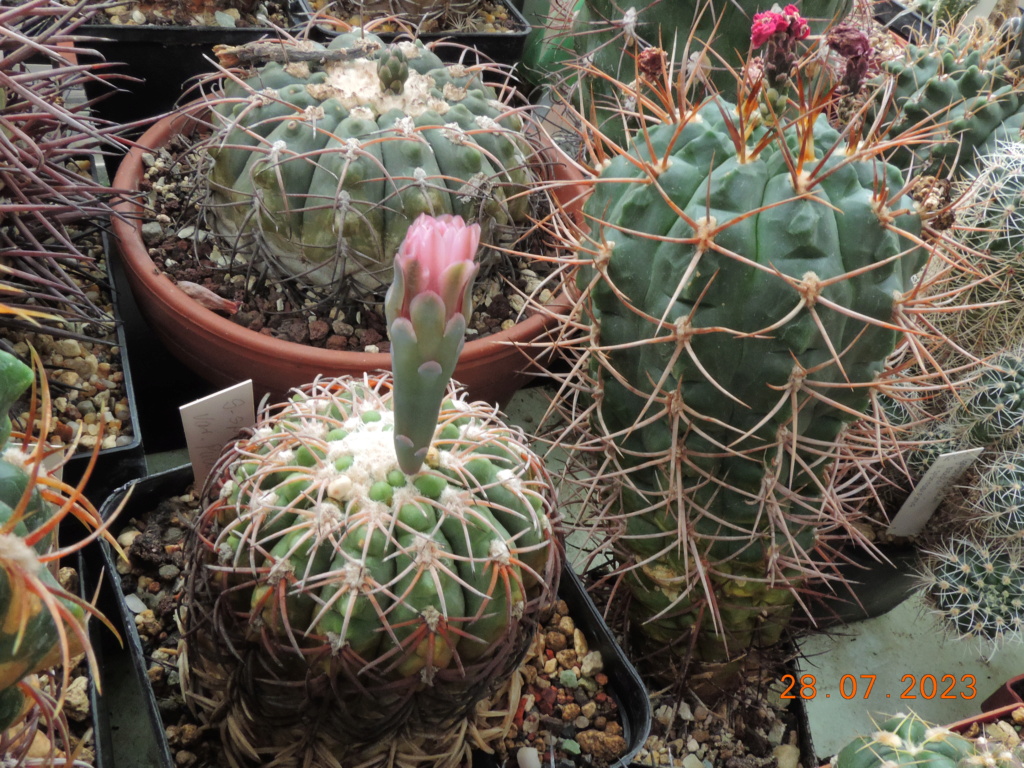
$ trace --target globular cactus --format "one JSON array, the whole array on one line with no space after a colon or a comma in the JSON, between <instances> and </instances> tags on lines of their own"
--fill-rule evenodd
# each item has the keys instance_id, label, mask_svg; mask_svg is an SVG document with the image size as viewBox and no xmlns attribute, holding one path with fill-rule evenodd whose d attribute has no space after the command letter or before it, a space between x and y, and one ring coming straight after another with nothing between
<instances>
[{"instance_id":1,"label":"globular cactus","mask_svg":"<svg viewBox=\"0 0 1024 768\"><path fill-rule=\"evenodd\" d=\"M1020 763L1020 756L1003 749L993 749L987 738L968 739L944 727L932 726L913 713L893 717L881 723L872 735L859 737L847 744L831 761L832 768L908 768L925 765L935 768L968 768L972 766L988 766L992 768L1016 768Z\"/></svg>"},{"instance_id":2,"label":"globular cactus","mask_svg":"<svg viewBox=\"0 0 1024 768\"><path fill-rule=\"evenodd\" d=\"M211 161L203 210L214 231L236 241L240 255L271 277L363 298L383 292L391 278L391 262L410 224L420 214L456 214L481 226L484 246L512 246L530 226L532 172L533 151L522 133L523 121L518 111L499 100L498 93L483 81L485 69L445 64L421 43L402 42L387 46L377 37L357 29L338 36L327 49L312 43L274 47L286 60L268 62L243 81L227 79L213 110L214 131L206 145Z\"/></svg>"},{"instance_id":3,"label":"globular cactus","mask_svg":"<svg viewBox=\"0 0 1024 768\"><path fill-rule=\"evenodd\" d=\"M804 578L813 570L821 535L847 526L832 488L824 481L845 427L862 414L896 344L909 341L901 331L913 324L902 310L916 300L914 278L929 254L921 244L922 222L898 169L883 162L870 142L850 146L811 105L799 121L763 122L754 94L736 106L717 98L695 106L673 91L654 109L644 135L603 164L583 211L590 234L580 239L577 316L585 327L575 370L586 374L571 423L591 425L580 444L604 451L595 482L604 501L598 524L610 528L640 626L654 640L710 663L734 660L754 644L771 644L781 636Z\"/></svg>"},{"instance_id":4,"label":"globular cactus","mask_svg":"<svg viewBox=\"0 0 1024 768\"><path fill-rule=\"evenodd\" d=\"M996 644L1011 639L1019 641L1024 624L1024 562L1020 547L992 540L965 536L950 538L926 553L922 569L922 586L934 610L958 636L981 641L987 644Z\"/></svg>"},{"instance_id":5,"label":"globular cactus","mask_svg":"<svg viewBox=\"0 0 1024 768\"><path fill-rule=\"evenodd\" d=\"M973 169L977 155L992 151L998 142L1019 139L1024 107L1013 71L1005 64L1006 41L996 34L972 27L953 35L940 35L926 44L907 44L902 56L883 63L883 72L873 83L879 86L877 106L891 138L910 133L916 135L916 143L905 143L895 155L895 162L905 167L913 163L917 171L945 176L952 172Z\"/></svg>"},{"instance_id":6,"label":"globular cactus","mask_svg":"<svg viewBox=\"0 0 1024 768\"><path fill-rule=\"evenodd\" d=\"M295 392L290 403L264 408L252 433L229 446L206 483L206 506L189 550L188 623L189 690L222 732L232 766L274 759L274 765L328 766L386 761L413 743L432 738L437 765L458 765L464 757L456 726L483 696L514 671L557 587L561 549L551 522L555 493L542 461L530 450L522 433L503 424L492 406L464 401L453 389L442 391L461 345L472 287L474 238L458 220L423 218L414 223L396 261L397 280L387 302L392 334L403 339L392 348L395 375L318 381ZM443 339L437 324L453 332Z\"/></svg>"},{"instance_id":7,"label":"globular cactus","mask_svg":"<svg viewBox=\"0 0 1024 768\"><path fill-rule=\"evenodd\" d=\"M927 421L911 431L903 448L903 458L913 478L918 480L932 467L938 458L944 454L964 449L969 446L959 426L946 419L938 417L933 420Z\"/></svg>"},{"instance_id":8,"label":"globular cactus","mask_svg":"<svg viewBox=\"0 0 1024 768\"><path fill-rule=\"evenodd\" d=\"M645 66L645 56L656 50L664 51L674 71L698 68L709 77L718 91L734 99L737 72L746 60L751 47L751 26L758 12L770 11L774 4L765 0L744 0L726 3L711 3L704 0L663 0L634 4L603 0L577 0L569 15L570 29L554 35L535 50L537 68L547 60L555 69L535 77L549 82L565 99L610 140L619 143L640 126L634 119L639 104L651 96L650 80L661 80L661 72ZM847 0L804 0L798 5L799 14L808 20L811 34L819 34L849 11L853 4Z\"/></svg>"},{"instance_id":9,"label":"globular cactus","mask_svg":"<svg viewBox=\"0 0 1024 768\"><path fill-rule=\"evenodd\" d=\"M1016 451L1004 451L987 458L984 462L973 485L976 495L968 519L978 520L984 526L984 533L994 539L1005 537L1024 538L1024 455Z\"/></svg>"},{"instance_id":10,"label":"globular cactus","mask_svg":"<svg viewBox=\"0 0 1024 768\"><path fill-rule=\"evenodd\" d=\"M969 269L951 273L937 288L937 292L949 290L957 292L960 309L936 318L939 327L969 354L982 357L1017 346L1024 341L1024 198L1024 143L1017 141L999 141L993 149L977 157L977 170L958 186L956 207L957 227L953 233L972 249L963 256L967 261Z\"/></svg>"},{"instance_id":11,"label":"globular cactus","mask_svg":"<svg viewBox=\"0 0 1024 768\"><path fill-rule=\"evenodd\" d=\"M1016 349L998 355L986 362L972 382L965 385L961 403L953 415L954 422L970 445L981 447L996 443L1005 444L1018 442L1024 425L1024 356Z\"/></svg>"}]
</instances>

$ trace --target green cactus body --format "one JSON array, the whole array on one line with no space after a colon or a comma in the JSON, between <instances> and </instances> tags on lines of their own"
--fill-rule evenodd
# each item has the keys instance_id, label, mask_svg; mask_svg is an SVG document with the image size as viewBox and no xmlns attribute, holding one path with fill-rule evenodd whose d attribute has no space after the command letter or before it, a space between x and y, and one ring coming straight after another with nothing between
<instances>
[{"instance_id":1,"label":"green cactus body","mask_svg":"<svg viewBox=\"0 0 1024 768\"><path fill-rule=\"evenodd\" d=\"M640 52L650 47L664 49L675 63L675 72L682 71L684 55L703 53L705 44L712 44L702 60L718 92L731 99L735 94L737 76L750 50L751 23L756 12L771 10L773 3L762 0L742 0L712 5L701 0L655 0L634 5L607 0L577 0L571 12L571 28L560 34L556 31L537 48L535 68L550 68L538 77L566 93L566 99L614 143L624 143L628 124L623 117L636 110L636 90L645 91L636 59ZM813 34L821 34L831 23L847 14L853 4L847 0L805 0L798 4L800 13L809 20ZM581 71L566 81L565 65Z\"/></svg>"},{"instance_id":2,"label":"green cactus body","mask_svg":"<svg viewBox=\"0 0 1024 768\"><path fill-rule=\"evenodd\" d=\"M946 420L937 420L924 423L911 432L904 454L904 460L914 479L919 479L932 467L938 458L944 454L968 448L961 430L954 424Z\"/></svg>"},{"instance_id":3,"label":"green cactus body","mask_svg":"<svg viewBox=\"0 0 1024 768\"><path fill-rule=\"evenodd\" d=\"M926 766L930 768L961 768L967 759L977 754L977 748L974 742L942 727L931 726L916 715L898 715L882 723L874 734L856 739L845 746L838 754L833 763L835 768L868 768Z\"/></svg>"},{"instance_id":4,"label":"green cactus body","mask_svg":"<svg viewBox=\"0 0 1024 768\"><path fill-rule=\"evenodd\" d=\"M1021 429L1024 424L1024 357L1016 352L1009 352L995 357L988 362L968 390L961 406L956 409L954 416L967 441L974 446L985 446L996 443L1004 444L1019 440Z\"/></svg>"},{"instance_id":5,"label":"green cactus body","mask_svg":"<svg viewBox=\"0 0 1024 768\"><path fill-rule=\"evenodd\" d=\"M238 747L238 733L270 749L265 729L279 735L294 726L296 739L328 749L337 757L359 755L396 732L425 734L448 728L516 667L537 623L538 614L556 590L560 550L550 523L554 493L541 461L526 448L522 435L502 425L493 409L454 398L445 401L424 467L413 476L401 472L394 452L392 394L388 377L374 380L322 380L301 390L288 404L263 412L252 435L229 448L207 486L208 502L190 558L189 620L202 653L199 702L238 694L224 725L226 740ZM224 672L205 666L209 653Z\"/></svg>"},{"instance_id":6,"label":"green cactus body","mask_svg":"<svg viewBox=\"0 0 1024 768\"><path fill-rule=\"evenodd\" d=\"M953 539L926 553L923 569L922 584L934 610L958 636L996 644L1012 637L1019 638L1024 625L1024 563L1017 547L985 542L969 537Z\"/></svg>"},{"instance_id":7,"label":"green cactus body","mask_svg":"<svg viewBox=\"0 0 1024 768\"><path fill-rule=\"evenodd\" d=\"M997 142L1017 138L1024 115L1024 107L1011 70L1003 63L999 40L979 40L968 30L956 37L940 36L930 45L907 45L903 56L884 63L885 73L874 82L881 87L889 79L893 84L893 97L887 113L889 137L896 137L907 131L926 132L921 141L900 147L893 159L904 167L912 162L921 170L945 174L957 168L973 169L977 154L993 150Z\"/></svg>"},{"instance_id":8,"label":"green cactus body","mask_svg":"<svg viewBox=\"0 0 1024 768\"><path fill-rule=\"evenodd\" d=\"M830 450L844 426L862 413L899 333L887 325L926 252L912 245L921 225L909 199L887 201L887 191L904 187L899 171L875 159L835 148L840 139L823 118L814 123L802 168L795 158L800 137L791 125L783 142L762 127L753 129L742 154L737 151L728 122L738 120L732 105L709 102L673 123L662 124L603 169L585 206L591 239L585 251L594 261L578 276L584 315L594 326L583 352L589 356L596 413L591 418L609 446L607 459L625 473L610 472L611 508L622 517L621 556L630 563L634 598L643 608L645 630L656 639L688 648L680 636L702 619L696 650L707 660L721 660L778 637L829 507L819 480L830 461Z\"/></svg>"},{"instance_id":9,"label":"green cactus body","mask_svg":"<svg viewBox=\"0 0 1024 768\"><path fill-rule=\"evenodd\" d=\"M355 30L335 38L326 53L352 52L350 56L315 64L270 62L244 82L228 81L214 109L215 130L207 146L212 159L205 212L215 232L237 241L244 257L269 263L277 277L288 277L313 286L348 287L357 295L378 293L391 280L391 261L411 222L421 213L460 215L468 221L481 223L484 246L511 245L529 226L532 150L522 134L523 121L481 79L481 71L444 63L419 42L385 46L377 37Z\"/></svg>"}]
</instances>

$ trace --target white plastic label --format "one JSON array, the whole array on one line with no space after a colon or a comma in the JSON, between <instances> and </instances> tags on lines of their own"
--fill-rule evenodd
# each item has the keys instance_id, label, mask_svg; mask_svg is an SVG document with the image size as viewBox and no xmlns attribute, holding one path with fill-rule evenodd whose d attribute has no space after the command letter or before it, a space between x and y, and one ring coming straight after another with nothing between
<instances>
[{"instance_id":1,"label":"white plastic label","mask_svg":"<svg viewBox=\"0 0 1024 768\"><path fill-rule=\"evenodd\" d=\"M984 448L974 448L940 455L917 484L913 491L896 514L887 530L890 535L903 537L917 535L925 526L950 488L982 452Z\"/></svg>"},{"instance_id":2,"label":"white plastic label","mask_svg":"<svg viewBox=\"0 0 1024 768\"><path fill-rule=\"evenodd\" d=\"M184 405L179 408L197 489L203 486L210 471L226 445L237 436L240 431L255 424L255 410L252 380L246 381Z\"/></svg>"}]
</instances>

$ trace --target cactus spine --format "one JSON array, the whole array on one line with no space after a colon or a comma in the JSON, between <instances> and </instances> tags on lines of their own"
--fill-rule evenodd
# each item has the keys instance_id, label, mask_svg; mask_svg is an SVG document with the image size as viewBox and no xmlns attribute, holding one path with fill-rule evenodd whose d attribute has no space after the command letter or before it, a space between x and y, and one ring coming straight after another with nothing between
<instances>
[{"instance_id":1,"label":"cactus spine","mask_svg":"<svg viewBox=\"0 0 1024 768\"><path fill-rule=\"evenodd\" d=\"M926 765L936 768L963 768L985 765L995 768L1012 768L1019 763L1021 757L999 748L993 749L993 744L984 738L968 739L944 727L932 726L914 714L896 716L881 723L874 735L857 738L844 747L833 760L833 768L873 768Z\"/></svg>"}]
</instances>

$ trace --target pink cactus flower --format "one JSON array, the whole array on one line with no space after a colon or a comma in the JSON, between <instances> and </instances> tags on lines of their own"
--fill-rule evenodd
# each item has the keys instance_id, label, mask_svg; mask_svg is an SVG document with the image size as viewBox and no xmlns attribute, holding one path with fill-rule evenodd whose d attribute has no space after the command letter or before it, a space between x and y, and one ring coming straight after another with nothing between
<instances>
[{"instance_id":1,"label":"pink cactus flower","mask_svg":"<svg viewBox=\"0 0 1024 768\"><path fill-rule=\"evenodd\" d=\"M806 20L800 14L797 6L789 4L782 11L778 11L776 6L771 10L755 14L753 20L751 32L751 41L754 48L760 48L772 38L776 33L785 34L793 40L804 40L810 35L810 28Z\"/></svg>"},{"instance_id":2,"label":"pink cactus flower","mask_svg":"<svg viewBox=\"0 0 1024 768\"><path fill-rule=\"evenodd\" d=\"M445 305L447 319L465 311L465 289L467 282L471 282L476 272L475 258L481 235L480 224L467 225L460 216L444 215L435 217L422 213L409 228L396 256L395 266L404 279L402 302L398 316L410 317L410 303L416 296L430 292L440 297Z\"/></svg>"},{"instance_id":3,"label":"pink cactus flower","mask_svg":"<svg viewBox=\"0 0 1024 768\"><path fill-rule=\"evenodd\" d=\"M751 33L751 41L754 48L759 48L765 44L776 32L785 30L788 25L788 22L783 15L773 11L765 11L754 15Z\"/></svg>"}]
</instances>

